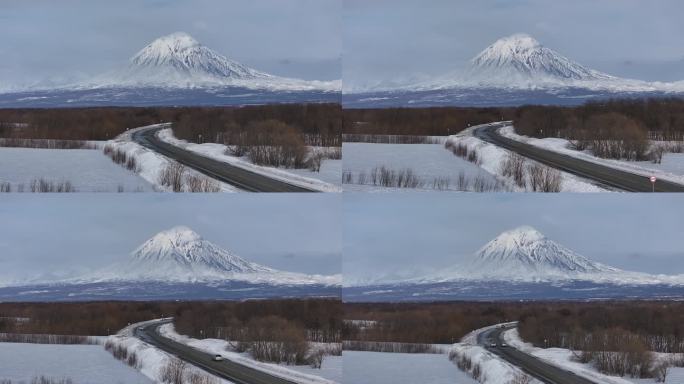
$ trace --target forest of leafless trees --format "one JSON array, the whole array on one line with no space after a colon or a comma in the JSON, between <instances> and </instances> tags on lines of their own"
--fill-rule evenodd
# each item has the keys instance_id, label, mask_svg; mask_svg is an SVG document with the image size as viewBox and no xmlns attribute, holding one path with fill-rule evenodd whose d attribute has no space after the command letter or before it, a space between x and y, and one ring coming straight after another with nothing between
<instances>
[{"instance_id":1,"label":"forest of leafless trees","mask_svg":"<svg viewBox=\"0 0 684 384\"><path fill-rule=\"evenodd\" d=\"M273 316L281 318L304 329L308 340L324 342L340 341L342 310L340 300L326 299L291 300L265 300L234 302L230 301L214 302L118 302L28 303L0 303L0 333L28 334L75 335L105 335L112 334L131 323L165 317L175 317L177 328L183 333L196 337L202 336L224 338L232 332L232 324L246 325L253 319Z\"/></svg>"},{"instance_id":2,"label":"forest of leafless trees","mask_svg":"<svg viewBox=\"0 0 684 384\"><path fill-rule=\"evenodd\" d=\"M431 136L455 134L472 125L504 120L513 120L516 130L520 134L533 137L555 137L571 140L578 150L590 149L596 156L615 159L660 161L664 152L684 152L684 100L677 98L623 99L591 102L576 107L535 105L510 108L470 108L448 107L421 108L355 109L344 111L344 137L350 141L385 142L389 139L398 143L416 143L434 140ZM660 145L652 146L649 140L661 141Z\"/></svg>"},{"instance_id":3,"label":"forest of leafless trees","mask_svg":"<svg viewBox=\"0 0 684 384\"><path fill-rule=\"evenodd\" d=\"M661 146L651 147L649 140L680 142L684 139L684 99L648 99L646 100L613 100L602 102L591 102L578 107L533 106L518 108L514 120L516 131L521 134L534 137L556 137L571 140L578 150L590 149L597 157L631 160L632 161L649 160L660 163L663 151L676 152L682 150L682 145L668 145L667 149Z\"/></svg>"},{"instance_id":4,"label":"forest of leafless trees","mask_svg":"<svg viewBox=\"0 0 684 384\"><path fill-rule=\"evenodd\" d=\"M513 117L513 110L506 108L477 108L455 107L436 107L432 108L398 108L376 109L345 109L343 132L353 141L361 141L364 135L405 135L414 136L410 142L421 142L416 136L444 136L457 133L472 125L487 123L495 121L508 120ZM400 142L406 142L396 138Z\"/></svg>"},{"instance_id":5,"label":"forest of leafless trees","mask_svg":"<svg viewBox=\"0 0 684 384\"><path fill-rule=\"evenodd\" d=\"M651 352L657 352L679 354L684 353L684 302L615 302L613 303L569 303L562 305L551 306L524 313L519 319L519 331L522 338L540 347L559 347L577 351L577 361L593 364L596 368L605 373L623 376L664 378L668 365L684 366L684 354L665 362L656 360Z\"/></svg>"},{"instance_id":6,"label":"forest of leafless trees","mask_svg":"<svg viewBox=\"0 0 684 384\"><path fill-rule=\"evenodd\" d=\"M596 332L611 332L617 330L624 333L626 340L640 339L648 351L672 353L684 353L684 303L671 301L651 302L616 301L596 303L572 302L565 303L549 302L506 303L452 302L432 303L344 303L345 320L343 330L343 340L358 340L421 343L452 343L471 331L489 325L518 320L520 333L523 339L541 347L548 346L576 349L589 349L589 343L593 341L586 336Z\"/></svg>"},{"instance_id":7,"label":"forest of leafless trees","mask_svg":"<svg viewBox=\"0 0 684 384\"><path fill-rule=\"evenodd\" d=\"M152 107L139 108L127 107L32 109L0 109L0 138L11 139L7 145L17 145L21 139L54 140L109 140L131 128L163 122L173 123L174 132L179 138L194 142L213 142L225 144L241 144L243 140L249 140L254 126L265 121L274 121L286 126L291 130L290 134L307 145L333 147L341 145L342 112L340 104L280 104L274 105L234 107ZM270 129L268 124L261 129Z\"/></svg>"},{"instance_id":8,"label":"forest of leafless trees","mask_svg":"<svg viewBox=\"0 0 684 384\"><path fill-rule=\"evenodd\" d=\"M0 303L0 342L4 340L16 342L83 344L91 342L89 335L107 335L112 334L132 323L164 317L174 317L174 324L178 332L196 338L214 338L228 340L238 351L250 353L256 360L290 364L307 364L320 368L324 355L341 354L342 303L335 299L284 299L276 300L189 302L96 302L74 303ZM114 343L105 346L112 355L132 366L137 365L137 355Z\"/></svg>"},{"instance_id":9,"label":"forest of leafless trees","mask_svg":"<svg viewBox=\"0 0 684 384\"><path fill-rule=\"evenodd\" d=\"M256 360L295 365L309 364L319 369L324 354L341 354L342 306L340 300L326 299L315 300L285 300L251 301L236 303L204 303L195 305L191 310L177 310L174 322L178 332L197 338L215 338L230 341L239 352L249 352ZM318 343L337 344L324 349L312 348L311 342ZM202 318L197 318L197 313L203 313Z\"/></svg>"}]
</instances>

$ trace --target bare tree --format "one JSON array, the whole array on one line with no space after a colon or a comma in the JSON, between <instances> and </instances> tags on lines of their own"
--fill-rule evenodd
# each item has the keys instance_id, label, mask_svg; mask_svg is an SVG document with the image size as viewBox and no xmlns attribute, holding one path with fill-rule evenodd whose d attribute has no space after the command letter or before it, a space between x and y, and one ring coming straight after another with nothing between
<instances>
[{"instance_id":1,"label":"bare tree","mask_svg":"<svg viewBox=\"0 0 684 384\"><path fill-rule=\"evenodd\" d=\"M501 165L501 172L503 176L512 178L518 187L524 188L526 187L525 168L526 159L522 156L516 153L512 152L508 152L507 156Z\"/></svg>"},{"instance_id":2,"label":"bare tree","mask_svg":"<svg viewBox=\"0 0 684 384\"><path fill-rule=\"evenodd\" d=\"M187 366L186 362L180 359L173 357L175 358L170 358L160 372L159 377L160 381L167 384L184 384L184 379L186 375Z\"/></svg>"},{"instance_id":3,"label":"bare tree","mask_svg":"<svg viewBox=\"0 0 684 384\"><path fill-rule=\"evenodd\" d=\"M179 163L175 162L170 162L162 169L158 176L160 184L171 188L173 192L183 192L183 183L185 170L185 166Z\"/></svg>"}]
</instances>

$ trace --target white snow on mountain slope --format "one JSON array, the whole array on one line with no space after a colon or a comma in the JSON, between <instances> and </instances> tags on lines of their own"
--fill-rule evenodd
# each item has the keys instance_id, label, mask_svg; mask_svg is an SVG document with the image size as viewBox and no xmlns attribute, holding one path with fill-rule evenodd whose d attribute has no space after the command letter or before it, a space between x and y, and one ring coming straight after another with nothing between
<instances>
[{"instance_id":1,"label":"white snow on mountain slope","mask_svg":"<svg viewBox=\"0 0 684 384\"><path fill-rule=\"evenodd\" d=\"M78 282L129 281L197 282L205 282L233 280L254 283L283 284L339 284L339 276L321 276L281 271L248 261L206 240L187 227L178 226L155 235L135 250L125 262L118 263L88 275L72 280Z\"/></svg>"},{"instance_id":2,"label":"white snow on mountain slope","mask_svg":"<svg viewBox=\"0 0 684 384\"><path fill-rule=\"evenodd\" d=\"M625 271L593 261L546 237L534 228L527 226L522 226L502 233L489 242L473 255L452 267L431 275L412 280L419 283L439 282L465 280L543 282L578 280L590 281L600 283L625 284L684 284L684 275L654 275L637 272Z\"/></svg>"},{"instance_id":3,"label":"white snow on mountain slope","mask_svg":"<svg viewBox=\"0 0 684 384\"><path fill-rule=\"evenodd\" d=\"M502 233L485 245L473 255L455 267L440 273L437 277L450 278L455 276L471 278L488 279L545 280L552 278L572 278L587 274L616 273L620 270L594 262L547 238L537 230L529 226L522 226Z\"/></svg>"},{"instance_id":4,"label":"white snow on mountain slope","mask_svg":"<svg viewBox=\"0 0 684 384\"><path fill-rule=\"evenodd\" d=\"M191 75L245 79L250 79L260 77L269 77L269 75L259 72L227 58L202 45L190 35L182 32L178 32L158 38L138 52L130 61L130 71L135 72L148 70L152 71L163 70L173 70L185 75Z\"/></svg>"},{"instance_id":5,"label":"white snow on mountain slope","mask_svg":"<svg viewBox=\"0 0 684 384\"><path fill-rule=\"evenodd\" d=\"M382 90L411 90L418 91L463 88L494 88L547 90L570 87L594 90L629 92L684 92L684 82L650 82L616 77L584 66L552 49L546 47L528 34L519 33L499 39L475 56L466 70L449 74L425 81L402 86L387 87ZM381 90L377 87L373 90Z\"/></svg>"},{"instance_id":6,"label":"white snow on mountain slope","mask_svg":"<svg viewBox=\"0 0 684 384\"><path fill-rule=\"evenodd\" d=\"M510 36L499 39L471 60L470 75L498 80L510 80L511 75L517 80L547 80L551 81L558 80L604 80L615 79L614 77L585 67L578 63L573 61L553 50L545 47L532 37L525 34L515 34Z\"/></svg>"},{"instance_id":7,"label":"white snow on mountain slope","mask_svg":"<svg viewBox=\"0 0 684 384\"><path fill-rule=\"evenodd\" d=\"M83 89L145 87L192 89L190 88L211 88L234 87L280 91L339 91L341 87L341 80L329 81L305 80L280 77L261 72L230 59L203 45L187 33L175 32L155 40L136 53L129 61L127 67L97 76L91 79L61 87L35 85L31 89Z\"/></svg>"},{"instance_id":8,"label":"white snow on mountain slope","mask_svg":"<svg viewBox=\"0 0 684 384\"><path fill-rule=\"evenodd\" d=\"M594 262L547 238L537 230L529 226L522 226L502 233L479 250L464 269L466 273L480 274L484 273L490 276L502 275L507 276L514 274L547 276L552 275L565 276L584 273L609 273L620 272L617 269Z\"/></svg>"}]
</instances>

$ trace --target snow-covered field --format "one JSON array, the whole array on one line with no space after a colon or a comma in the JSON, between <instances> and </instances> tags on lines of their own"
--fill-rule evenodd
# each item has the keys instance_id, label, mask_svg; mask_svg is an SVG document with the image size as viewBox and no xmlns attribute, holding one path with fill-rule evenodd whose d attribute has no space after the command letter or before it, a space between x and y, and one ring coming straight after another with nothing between
<instances>
[{"instance_id":1,"label":"snow-covered field","mask_svg":"<svg viewBox=\"0 0 684 384\"><path fill-rule=\"evenodd\" d=\"M255 360L247 353L237 353L228 341L217 339L196 339L183 335L178 334L175 330L173 324L164 324L160 329L160 333L164 336L202 351L213 354L220 354L226 359L267 372L273 375L294 381L298 383L309 384L331 384L343 382L342 377L342 356L325 356L320 370L308 366L301 366L283 365L261 362Z\"/></svg>"},{"instance_id":2,"label":"snow-covered field","mask_svg":"<svg viewBox=\"0 0 684 384\"><path fill-rule=\"evenodd\" d=\"M572 144L569 140L557 138L546 138L540 139L519 135L515 131L512 125L499 129L500 135L516 140L549 150L618 169L642 175L646 178L652 176L677 183L684 183L684 153L665 153L660 164L656 164L650 161L629 161L609 159L605 159L594 156L590 151L578 151L572 148Z\"/></svg>"},{"instance_id":3,"label":"snow-covered field","mask_svg":"<svg viewBox=\"0 0 684 384\"><path fill-rule=\"evenodd\" d=\"M247 157L237 157L226 154L227 146L221 144L211 143L197 144L178 139L173 136L172 129L168 128L159 132L158 137L166 142L213 159L225 162L234 166L240 167L266 176L293 184L326 192L340 192L342 160L335 160L327 159L322 161L320 172L315 172L308 169L283 169L256 165L250 162ZM312 152L318 150L317 148L311 148Z\"/></svg>"},{"instance_id":4,"label":"snow-covered field","mask_svg":"<svg viewBox=\"0 0 684 384\"><path fill-rule=\"evenodd\" d=\"M538 348L529 343L524 342L520 337L517 328L509 330L504 333L504 338L509 345L539 358L545 361L573 372L578 375L597 382L608 384L652 384L657 382L653 379L638 379L627 377L618 377L606 375L599 372L589 364L584 364L573 360L573 351L567 349L557 348ZM666 379L665 384L680 384L684 383L684 368L671 367ZM661 358L665 358L664 354L659 354Z\"/></svg>"},{"instance_id":5,"label":"snow-covered field","mask_svg":"<svg viewBox=\"0 0 684 384\"><path fill-rule=\"evenodd\" d=\"M92 383L107 384L129 383L134 384L144 384L153 382L136 370L117 360L100 345L66 345L15 343L0 343L0 380L11 380L15 382L29 382L36 376L44 376L59 379L68 378L72 379L74 384L88 384Z\"/></svg>"},{"instance_id":6,"label":"snow-covered field","mask_svg":"<svg viewBox=\"0 0 684 384\"><path fill-rule=\"evenodd\" d=\"M343 173L351 173L351 182L345 182L344 187L345 191L371 191L394 190L400 189L372 185L358 181L361 174L369 175L374 169L384 167L398 172L409 168L423 184L415 188L401 188L411 190L472 190L476 179L494 189L505 190L497 178L486 170L456 156L446 149L443 144L387 144L365 143L343 143ZM459 187L459 177L469 181L465 188ZM443 183L444 179L448 184Z\"/></svg>"},{"instance_id":7,"label":"snow-covered field","mask_svg":"<svg viewBox=\"0 0 684 384\"><path fill-rule=\"evenodd\" d=\"M469 150L476 150L481 160L480 166L489 173L495 175L502 177L502 165L509 153L509 151L493 144L488 143L473 136L472 132L480 126L474 126L448 138L448 141L456 145L460 144L467 146ZM599 192L606 190L588 181L565 172L561 172L561 192ZM507 184L516 191L524 191L526 190L515 186L513 180L508 178ZM527 160L531 163L533 161Z\"/></svg>"},{"instance_id":8,"label":"snow-covered field","mask_svg":"<svg viewBox=\"0 0 684 384\"><path fill-rule=\"evenodd\" d=\"M13 148L1 147L0 152L0 183L9 182L11 186L11 191L16 192L22 184L24 191L31 192L30 184L34 180L43 178L47 181L56 183L65 182L70 182L77 192L116 192L122 190L126 192L148 192L154 190L153 185L134 173L125 169L114 163L99 150L83 149L51 149Z\"/></svg>"},{"instance_id":9,"label":"snow-covered field","mask_svg":"<svg viewBox=\"0 0 684 384\"><path fill-rule=\"evenodd\" d=\"M344 365L344 375L343 384L413 384L418 383L441 384L476 384L477 382L458 369L455 365L450 362L446 354L420 354L353 351L343 351Z\"/></svg>"}]
</instances>

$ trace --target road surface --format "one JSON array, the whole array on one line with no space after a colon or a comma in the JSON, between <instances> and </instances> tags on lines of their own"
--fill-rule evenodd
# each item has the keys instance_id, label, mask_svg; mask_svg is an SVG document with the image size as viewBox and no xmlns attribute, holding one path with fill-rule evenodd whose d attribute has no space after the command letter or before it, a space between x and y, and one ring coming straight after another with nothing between
<instances>
[{"instance_id":1,"label":"road surface","mask_svg":"<svg viewBox=\"0 0 684 384\"><path fill-rule=\"evenodd\" d=\"M256 192L315 192L315 190L309 189L278 180L223 162L200 155L165 142L157 137L156 133L168 126L151 126L151 127L135 131L132 135L132 140L153 151L161 154L214 179L227 183L245 191Z\"/></svg>"},{"instance_id":2,"label":"road surface","mask_svg":"<svg viewBox=\"0 0 684 384\"><path fill-rule=\"evenodd\" d=\"M615 189L633 192L651 192L653 187L648 177L620 170L552 151L537 147L502 136L497 132L502 124L492 124L476 128L473 132L475 137L514 152L543 164L596 182L602 185ZM684 185L662 180L657 180L654 187L655 192L684 192Z\"/></svg>"},{"instance_id":3,"label":"road surface","mask_svg":"<svg viewBox=\"0 0 684 384\"><path fill-rule=\"evenodd\" d=\"M515 326L507 326L503 328L495 328L482 332L478 336L478 343L483 346L489 351L497 355L508 362L516 366L531 376L545 383L552 384L598 384L594 382L581 377L571 372L547 363L533 356L523 352L510 346L504 346L503 335L503 331L510 329Z\"/></svg>"},{"instance_id":4,"label":"road surface","mask_svg":"<svg viewBox=\"0 0 684 384\"><path fill-rule=\"evenodd\" d=\"M159 322L140 326L134 330L134 335L139 339L179 358L209 373L237 384L296 384L295 382L283 379L269 374L228 360L218 361L213 361L213 355L198 350L172 340L160 335L158 329L162 325L170 322L173 320L164 320Z\"/></svg>"}]
</instances>

